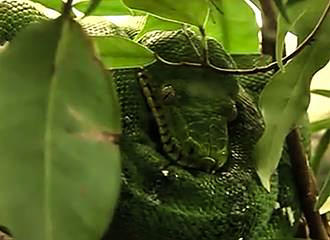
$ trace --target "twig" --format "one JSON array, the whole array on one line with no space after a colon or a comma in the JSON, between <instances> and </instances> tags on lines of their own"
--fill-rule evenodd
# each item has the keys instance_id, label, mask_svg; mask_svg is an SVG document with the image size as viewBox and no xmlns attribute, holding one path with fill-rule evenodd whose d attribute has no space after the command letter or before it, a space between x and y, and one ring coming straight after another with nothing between
<instances>
[{"instance_id":1,"label":"twig","mask_svg":"<svg viewBox=\"0 0 330 240\"><path fill-rule=\"evenodd\" d=\"M73 0L67 0L67 2L63 4L62 15L62 16L66 17L70 15L72 6Z\"/></svg>"},{"instance_id":2,"label":"twig","mask_svg":"<svg viewBox=\"0 0 330 240\"><path fill-rule=\"evenodd\" d=\"M278 68L277 62L273 62L265 66L258 67L247 69L229 69L217 67L210 63L206 65L200 64L202 63L180 62L176 63L168 61L163 58L157 54L155 54L156 59L168 65L175 66L199 67L207 67L217 72L224 74L249 74L264 73L274 69ZM299 54L305 47L309 45L312 40L313 40L315 35L324 21L326 17L330 10L330 0L327 5L318 22L312 31L305 39L295 50L295 51L288 55L282 59L283 64L286 64L290 60Z\"/></svg>"},{"instance_id":3,"label":"twig","mask_svg":"<svg viewBox=\"0 0 330 240\"><path fill-rule=\"evenodd\" d=\"M296 181L297 190L298 192L302 210L306 219L309 229L310 237L320 240L329 240L326 230L321 217L318 211L314 211L314 206L316 202L316 187L312 177L312 173L307 163L307 160L302 146L300 140L299 132L297 129L293 129L287 137L288 149L292 166L295 181Z\"/></svg>"},{"instance_id":4,"label":"twig","mask_svg":"<svg viewBox=\"0 0 330 240\"><path fill-rule=\"evenodd\" d=\"M215 8L219 13L223 15L224 13L213 0L210 0L210 2Z\"/></svg>"}]
</instances>

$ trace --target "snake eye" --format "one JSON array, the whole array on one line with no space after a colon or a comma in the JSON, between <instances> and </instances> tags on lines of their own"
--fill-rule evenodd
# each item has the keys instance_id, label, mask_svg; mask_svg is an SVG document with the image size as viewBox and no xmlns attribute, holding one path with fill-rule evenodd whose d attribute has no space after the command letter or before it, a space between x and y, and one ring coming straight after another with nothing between
<instances>
[{"instance_id":1,"label":"snake eye","mask_svg":"<svg viewBox=\"0 0 330 240\"><path fill-rule=\"evenodd\" d=\"M169 103L173 102L173 99L174 101L176 95L175 90L171 85L167 85L163 86L163 87L161 91L161 97L164 103Z\"/></svg>"}]
</instances>

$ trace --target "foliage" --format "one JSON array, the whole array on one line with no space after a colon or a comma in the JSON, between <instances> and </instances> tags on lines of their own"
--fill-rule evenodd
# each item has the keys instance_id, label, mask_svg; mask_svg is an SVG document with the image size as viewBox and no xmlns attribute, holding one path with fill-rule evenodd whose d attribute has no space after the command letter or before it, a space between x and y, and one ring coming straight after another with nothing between
<instances>
[{"instance_id":1,"label":"foliage","mask_svg":"<svg viewBox=\"0 0 330 240\"><path fill-rule=\"evenodd\" d=\"M315 207L316 209L320 209L329 197L330 195L330 172L329 172L321 188L318 201Z\"/></svg>"},{"instance_id":2,"label":"foliage","mask_svg":"<svg viewBox=\"0 0 330 240\"><path fill-rule=\"evenodd\" d=\"M26 239L44 240L57 239L78 239L99 240L110 221L119 194L120 174L119 150L116 141L120 132L119 109L113 85L107 70L115 68L143 67L154 62L156 58L152 51L137 43L143 34L155 30L183 29L190 28L200 34L201 38L214 37L231 53L258 54L258 28L251 10L245 2L237 0L231 2L215 0L166 0L158 1L108 0L73 1L73 6L87 14L102 15L142 15L146 18L143 30L132 40L119 37L87 37L78 24L74 22L68 14L64 14L58 19L26 28L13 41L0 55L0 115L1 119L0 137L3 172L0 176L1 199L0 204L0 222L5 222L14 233L17 240ZM270 191L269 180L274 172L281 156L285 138L291 129L298 125L308 106L311 77L330 60L328 41L330 34L330 15L326 16L323 22L317 24L328 3L326 0L308 1L287 1L275 0L279 13L276 52L276 57L280 70L275 74L261 95L259 104L265 120L265 132L255 148L256 169L264 186ZM295 32L301 44L314 28L313 41L305 45L301 52L288 63L282 61L285 34L290 31ZM323 183L317 208L322 206L330 194L330 176ZM328 130L320 147L312 159L319 164L329 141ZM311 132L330 128L330 118L310 124L309 128ZM61 11L62 3L58 0L37 0L46 6ZM314 93L329 96L329 90L315 90ZM26 195L32 197L27 210L25 203ZM59 229L52 230L53 224ZM71 7L69 2L64 6Z\"/></svg>"},{"instance_id":3,"label":"foliage","mask_svg":"<svg viewBox=\"0 0 330 240\"><path fill-rule=\"evenodd\" d=\"M154 62L155 61L155 57L152 51L143 46L132 41L126 38L115 36L110 36L106 38L98 37L94 37L94 40L99 50L99 53L105 65L108 69L120 68L125 67L134 67L145 66Z\"/></svg>"},{"instance_id":4,"label":"foliage","mask_svg":"<svg viewBox=\"0 0 330 240\"><path fill-rule=\"evenodd\" d=\"M180 22L194 25L198 27L202 28L206 19L208 12L207 0L190 1L190 0L173 1L161 0L157 1L149 0L140 1L128 0L123 0L124 3L129 7L133 9L141 10L162 17L166 19Z\"/></svg>"},{"instance_id":5,"label":"foliage","mask_svg":"<svg viewBox=\"0 0 330 240\"><path fill-rule=\"evenodd\" d=\"M256 53L259 51L258 28L253 11L244 1L238 0L224 1L218 0L214 0L214 5L210 5L210 12L206 26L206 34L211 37L213 37L219 41L226 49L232 53L242 54L243 53ZM244 44L242 44L242 39L244 39Z\"/></svg>"},{"instance_id":6,"label":"foliage","mask_svg":"<svg viewBox=\"0 0 330 240\"><path fill-rule=\"evenodd\" d=\"M309 100L309 86L313 75L327 63L330 57L330 51L326 51L328 43L328 37L330 34L330 18L327 18L321 25L313 43L313 47L306 47L301 53L285 66L285 71L280 71L275 74L270 82L266 87L260 97L260 106L265 122L265 129L264 133L256 147L256 160L258 173L265 187L269 190L269 179L276 168L282 153L282 147L286 137L292 127L296 125L300 118L302 118L308 108ZM306 20L302 18L295 21L296 25L302 24L300 22ZM321 1L324 3L318 6L323 10L327 1ZM310 29L310 21L303 24ZM316 14L315 19L321 18ZM282 44L279 40L276 44ZM313 59L313 61L307 61L307 59ZM268 152L264 150L268 148ZM298 31L298 38L300 32Z\"/></svg>"},{"instance_id":7,"label":"foliage","mask_svg":"<svg viewBox=\"0 0 330 240\"><path fill-rule=\"evenodd\" d=\"M6 224L15 235L16 239L33 239L37 240L56 239L99 239L111 218L119 192L120 176L119 148L114 142L120 132L119 109L110 77L96 60L90 43L81 29L80 25L68 18L63 17L43 24L32 26L17 37L0 55L0 86L1 96L0 115L2 119L0 140L2 157L1 162L4 173L0 175L1 180L0 221ZM58 230L54 231L54 224Z\"/></svg>"},{"instance_id":8,"label":"foliage","mask_svg":"<svg viewBox=\"0 0 330 240\"><path fill-rule=\"evenodd\" d=\"M314 172L315 173L317 174L319 170L321 160L325 153L327 149L330 142L330 129L328 129L322 136L317 146L313 155L313 157L310 162Z\"/></svg>"}]
</instances>

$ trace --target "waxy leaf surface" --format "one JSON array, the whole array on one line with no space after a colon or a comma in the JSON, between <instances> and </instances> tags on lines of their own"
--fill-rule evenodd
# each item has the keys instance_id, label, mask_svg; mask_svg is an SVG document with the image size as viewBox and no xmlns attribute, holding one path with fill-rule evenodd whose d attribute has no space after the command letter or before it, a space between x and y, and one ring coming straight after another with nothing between
<instances>
[{"instance_id":1,"label":"waxy leaf surface","mask_svg":"<svg viewBox=\"0 0 330 240\"><path fill-rule=\"evenodd\" d=\"M120 133L119 109L114 89L111 80L95 57L90 43L78 24L69 19L62 18L41 24L32 25L22 31L0 55L0 159L3 172L0 176L0 225L7 226L14 235L16 240L53 240L57 239L66 240L78 239L83 240L99 240L110 222L119 192L120 176L119 150L115 141Z\"/></svg>"}]
</instances>

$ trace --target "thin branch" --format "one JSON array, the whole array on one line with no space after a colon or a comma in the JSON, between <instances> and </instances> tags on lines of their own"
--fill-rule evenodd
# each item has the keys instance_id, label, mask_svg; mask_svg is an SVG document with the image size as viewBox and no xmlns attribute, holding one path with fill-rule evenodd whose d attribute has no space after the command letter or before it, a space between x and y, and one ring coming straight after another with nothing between
<instances>
[{"instance_id":1,"label":"thin branch","mask_svg":"<svg viewBox=\"0 0 330 240\"><path fill-rule=\"evenodd\" d=\"M287 137L288 149L290 157L295 181L296 181L296 185L302 210L306 219L309 229L310 237L314 239L323 240L329 240L325 226L320 215L318 211L314 211L314 206L316 202L316 197L317 193L315 183L312 172L308 165L308 162L301 143L300 138L299 132L297 129L293 129Z\"/></svg>"},{"instance_id":2,"label":"thin branch","mask_svg":"<svg viewBox=\"0 0 330 240\"><path fill-rule=\"evenodd\" d=\"M199 67L207 67L217 72L224 74L249 74L264 73L278 68L277 62L270 63L269 65L247 69L229 69L217 67L210 63L206 65L201 63L181 62L176 63L168 61L163 58L155 53L156 59L168 65L175 66ZM295 50L295 51L283 58L282 61L285 64L290 60L299 54L305 47L309 45L314 38L316 33L317 33L328 14L330 10L330 0L327 5L318 22L312 31L305 39Z\"/></svg>"},{"instance_id":3,"label":"thin branch","mask_svg":"<svg viewBox=\"0 0 330 240\"><path fill-rule=\"evenodd\" d=\"M62 15L62 16L66 17L70 15L73 2L73 0L67 0L67 2L63 4Z\"/></svg>"},{"instance_id":4,"label":"thin branch","mask_svg":"<svg viewBox=\"0 0 330 240\"><path fill-rule=\"evenodd\" d=\"M202 42L203 56L203 65L207 65L209 64L209 60L208 47L206 35L205 30L203 27L200 27L199 30L201 34L202 38Z\"/></svg>"},{"instance_id":5,"label":"thin branch","mask_svg":"<svg viewBox=\"0 0 330 240\"><path fill-rule=\"evenodd\" d=\"M276 48L276 39L277 23L276 19L277 19L276 15L277 15L273 2L273 0L259 0L261 6L262 12L262 29L261 27L262 41L261 43L262 47L262 54L264 54L269 55L273 57L273 60L275 60Z\"/></svg>"},{"instance_id":6,"label":"thin branch","mask_svg":"<svg viewBox=\"0 0 330 240\"><path fill-rule=\"evenodd\" d=\"M219 13L223 15L224 13L217 5L213 0L210 0L210 2L215 8Z\"/></svg>"}]
</instances>

